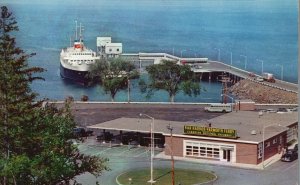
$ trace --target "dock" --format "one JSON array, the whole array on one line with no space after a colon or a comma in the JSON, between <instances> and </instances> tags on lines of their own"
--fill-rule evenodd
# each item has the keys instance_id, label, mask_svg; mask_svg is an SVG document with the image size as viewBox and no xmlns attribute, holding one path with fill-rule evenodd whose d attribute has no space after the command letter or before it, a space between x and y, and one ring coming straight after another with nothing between
<instances>
[{"instance_id":1,"label":"dock","mask_svg":"<svg viewBox=\"0 0 300 185\"><path fill-rule=\"evenodd\" d=\"M142 73L146 67L155 64L159 64L163 60L168 60L173 61L179 64L186 64L191 66L191 70L198 75L201 80L218 81L221 75L226 75L230 78L233 83L235 83L243 79L248 79L254 82L267 86L294 93L298 93L298 85L293 83L288 82L277 79L275 83L267 82L266 81L260 82L254 79L257 77L262 77L258 74L250 75L253 72L248 71L223 63L219 61L213 61L206 58L183 58L179 57L166 53L124 53L120 55L126 60L134 62L137 67Z\"/></svg>"}]
</instances>

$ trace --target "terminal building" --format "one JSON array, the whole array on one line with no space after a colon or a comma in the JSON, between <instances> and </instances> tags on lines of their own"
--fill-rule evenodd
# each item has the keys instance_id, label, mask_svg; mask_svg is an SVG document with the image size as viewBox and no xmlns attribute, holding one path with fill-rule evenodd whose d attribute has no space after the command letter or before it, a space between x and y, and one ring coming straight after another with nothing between
<instances>
[{"instance_id":1,"label":"terminal building","mask_svg":"<svg viewBox=\"0 0 300 185\"><path fill-rule=\"evenodd\" d=\"M104 131L112 130L120 132L122 143L122 136L126 133L135 133L137 136L137 141L141 142L149 139L150 125L154 120L155 144L164 146L164 154L168 156L172 153L175 157L211 160L229 163L236 163L258 165L271 157L283 153L289 142L297 139L297 134L298 116L297 112L292 112L280 114L278 113L261 113L254 111L235 111L201 122L182 122L151 119L131 118L121 118L98 124L88 127L94 129L100 129ZM168 128L168 124L173 127L172 134ZM147 145L149 142L143 142Z\"/></svg>"},{"instance_id":2,"label":"terminal building","mask_svg":"<svg viewBox=\"0 0 300 185\"><path fill-rule=\"evenodd\" d=\"M113 58L118 57L121 53L122 55L123 50L122 43L112 43L112 41L111 37L97 37L97 53L99 53L101 57L109 58Z\"/></svg>"}]
</instances>

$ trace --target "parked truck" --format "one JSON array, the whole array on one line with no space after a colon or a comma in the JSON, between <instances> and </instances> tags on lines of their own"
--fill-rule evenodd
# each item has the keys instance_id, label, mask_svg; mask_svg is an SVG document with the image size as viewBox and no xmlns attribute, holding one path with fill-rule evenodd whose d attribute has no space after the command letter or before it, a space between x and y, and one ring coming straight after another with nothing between
<instances>
[{"instance_id":1,"label":"parked truck","mask_svg":"<svg viewBox=\"0 0 300 185\"><path fill-rule=\"evenodd\" d=\"M264 73L263 72L262 77L264 80L265 81L273 83L275 83L275 79L273 75L274 74L268 73Z\"/></svg>"}]
</instances>

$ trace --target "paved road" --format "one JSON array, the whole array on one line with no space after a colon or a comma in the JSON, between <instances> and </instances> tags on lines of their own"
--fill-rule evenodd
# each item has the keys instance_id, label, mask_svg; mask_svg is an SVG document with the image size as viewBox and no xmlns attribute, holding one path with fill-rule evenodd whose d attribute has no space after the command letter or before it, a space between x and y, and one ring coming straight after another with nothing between
<instances>
[{"instance_id":1,"label":"paved road","mask_svg":"<svg viewBox=\"0 0 300 185\"><path fill-rule=\"evenodd\" d=\"M217 185L296 185L298 172L297 166L298 160L291 163L286 163L279 161L268 167L264 170L243 169L234 167L206 164L177 161L175 163L175 168L191 169L198 170L204 170L212 172L218 176L218 180L212 184ZM91 140L80 145L80 148L83 153L105 157L109 157L110 160L109 165L112 171L104 172L101 176L97 178L101 185L117 185L115 180L118 175L125 172L125 171L142 168L149 168L150 164L150 159L149 161L150 154L147 148L128 148L127 146L115 147L111 148L102 146L98 143ZM90 185L95 184L96 178L89 174L84 174L78 177L79 182L85 185ZM170 167L171 163L167 160L162 160L154 159L154 168L163 168ZM157 154L160 151L156 151Z\"/></svg>"},{"instance_id":2,"label":"paved road","mask_svg":"<svg viewBox=\"0 0 300 185\"><path fill-rule=\"evenodd\" d=\"M110 103L96 103L94 104L73 104L73 110L76 121L82 126L87 126L119 118L121 117L138 118L140 113L142 113L150 115L156 119L159 119L175 121L197 121L210 119L223 114L224 113L208 113L204 112L204 107L208 105L188 105L166 104L138 104L118 103L114 104Z\"/></svg>"},{"instance_id":3,"label":"paved road","mask_svg":"<svg viewBox=\"0 0 300 185\"><path fill-rule=\"evenodd\" d=\"M249 73L251 72L243 70L230 65L215 61L209 61L209 62L201 64L200 64L202 68L198 71L204 70L202 71L225 71L240 77L249 79L254 80L254 77L249 77ZM269 86L273 86L279 88L286 89L290 90L294 92L298 92L298 85L296 84L290 83L276 79L276 82L274 83L265 82L261 83Z\"/></svg>"}]
</instances>

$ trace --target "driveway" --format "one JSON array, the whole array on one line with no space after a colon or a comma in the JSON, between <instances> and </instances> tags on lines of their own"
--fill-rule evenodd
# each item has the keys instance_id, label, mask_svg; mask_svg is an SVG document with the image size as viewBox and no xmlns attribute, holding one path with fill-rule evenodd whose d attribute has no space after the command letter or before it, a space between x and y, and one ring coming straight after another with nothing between
<instances>
[{"instance_id":1,"label":"driveway","mask_svg":"<svg viewBox=\"0 0 300 185\"><path fill-rule=\"evenodd\" d=\"M175 168L202 170L210 171L214 173L218 176L218 180L212 184L217 185L296 185L298 177L298 159L296 161L289 163L279 161L269 166L264 170L245 169L218 165L195 163L180 161L175 161ZM98 142L93 139L88 139L88 141L79 145L79 149L84 153L91 155L95 155L103 157L108 157L110 160L108 164L111 170L104 173L99 177L97 179L101 185L116 185L116 177L120 174L128 170L143 168L150 168L150 153L148 147L129 146L125 145L121 146L115 145L103 144ZM86 185L96 185L96 178L89 174L83 174L77 178L79 183ZM154 159L154 168L160 168L171 167L171 162L168 160L164 160ZM155 149L155 154L161 152L161 149Z\"/></svg>"}]
</instances>

